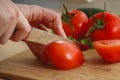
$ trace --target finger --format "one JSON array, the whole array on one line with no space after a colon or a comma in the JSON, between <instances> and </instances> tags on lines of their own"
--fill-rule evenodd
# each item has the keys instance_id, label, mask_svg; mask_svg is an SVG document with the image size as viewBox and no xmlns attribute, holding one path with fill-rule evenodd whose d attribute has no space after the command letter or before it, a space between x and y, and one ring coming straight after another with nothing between
<instances>
[{"instance_id":1,"label":"finger","mask_svg":"<svg viewBox=\"0 0 120 80\"><path fill-rule=\"evenodd\" d=\"M11 40L16 41L20 41L24 39L31 30L31 27L25 17L21 14L20 15L18 22L16 26L16 31L15 29L13 36L12 34Z\"/></svg>"},{"instance_id":2,"label":"finger","mask_svg":"<svg viewBox=\"0 0 120 80\"><path fill-rule=\"evenodd\" d=\"M26 15L26 17L30 23L30 24L34 24L35 26L34 27L38 26L37 27L38 29L38 27L41 28L41 26L39 26L41 24L47 27L48 28L53 29L54 33L62 36L66 37L66 36L63 29L62 28L61 16L57 13L51 10L37 6L30 6L26 5L28 6L22 5L20 6L19 4L18 6L24 15L25 17ZM25 11L26 8L27 11Z\"/></svg>"},{"instance_id":3,"label":"finger","mask_svg":"<svg viewBox=\"0 0 120 80\"><path fill-rule=\"evenodd\" d=\"M48 9L45 9L43 13L42 23L41 24L45 25L47 27L52 29L54 33L62 36L66 37L66 35L62 27L62 23L60 14L57 13ZM48 12L49 12L49 13L48 14Z\"/></svg>"},{"instance_id":4,"label":"finger","mask_svg":"<svg viewBox=\"0 0 120 80\"><path fill-rule=\"evenodd\" d=\"M50 14L54 14L54 17L49 18L51 19L45 18L49 20L48 22L47 20L45 21L43 20L42 24L46 26L48 28L52 29L54 33L62 36L66 37L66 35L62 27L62 25L61 16L59 14L51 12L53 13ZM46 17L45 15L44 17Z\"/></svg>"},{"instance_id":5,"label":"finger","mask_svg":"<svg viewBox=\"0 0 120 80\"><path fill-rule=\"evenodd\" d=\"M0 24L0 39L1 39L4 34L9 26L9 24L2 24L4 23ZM0 42L1 42L2 41L0 41Z\"/></svg>"},{"instance_id":6,"label":"finger","mask_svg":"<svg viewBox=\"0 0 120 80\"><path fill-rule=\"evenodd\" d=\"M7 26L8 28L6 30L3 35L0 37L0 42L1 44L5 44L8 41L12 34L13 34L17 21L17 20L16 21L15 20L11 21L11 23ZM6 27L6 26L5 26Z\"/></svg>"},{"instance_id":7,"label":"finger","mask_svg":"<svg viewBox=\"0 0 120 80\"><path fill-rule=\"evenodd\" d=\"M60 25L54 26L54 25L53 23L54 28L53 26L52 29L54 33L65 37L66 38L67 38L65 33L63 29L62 29Z\"/></svg>"},{"instance_id":8,"label":"finger","mask_svg":"<svg viewBox=\"0 0 120 80\"><path fill-rule=\"evenodd\" d=\"M38 23L34 24L36 23L31 23L31 26L42 30L47 31L49 29L47 28L43 25L39 23L38 25Z\"/></svg>"},{"instance_id":9,"label":"finger","mask_svg":"<svg viewBox=\"0 0 120 80\"><path fill-rule=\"evenodd\" d=\"M2 36L8 27L9 24L8 24L1 22L0 25L0 38Z\"/></svg>"},{"instance_id":10,"label":"finger","mask_svg":"<svg viewBox=\"0 0 120 80\"><path fill-rule=\"evenodd\" d=\"M54 33L62 36L66 37L66 35L62 27L61 17L59 16L58 16L54 18L52 26L53 26L52 29Z\"/></svg>"},{"instance_id":11,"label":"finger","mask_svg":"<svg viewBox=\"0 0 120 80\"><path fill-rule=\"evenodd\" d=\"M47 29L44 25L41 24L37 27L40 29L46 31L48 31L48 27Z\"/></svg>"}]
</instances>

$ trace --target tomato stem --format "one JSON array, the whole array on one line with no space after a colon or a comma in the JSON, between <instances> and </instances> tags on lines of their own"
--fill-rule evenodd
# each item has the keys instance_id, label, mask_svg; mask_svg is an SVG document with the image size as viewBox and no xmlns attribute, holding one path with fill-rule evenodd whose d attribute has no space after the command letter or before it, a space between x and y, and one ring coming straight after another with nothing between
<instances>
[{"instance_id":1,"label":"tomato stem","mask_svg":"<svg viewBox=\"0 0 120 80\"><path fill-rule=\"evenodd\" d=\"M71 22L72 17L76 14L69 15L69 13L65 5L63 3L63 7L65 11L65 15L64 13L62 17L62 22L66 22L69 26L72 31L74 31L74 28Z\"/></svg>"},{"instance_id":2,"label":"tomato stem","mask_svg":"<svg viewBox=\"0 0 120 80\"><path fill-rule=\"evenodd\" d=\"M99 29L104 29L104 24L105 26L104 19L104 13L106 10L106 2L104 2L104 9L102 13L102 16L100 20L95 17L94 18L94 14L92 17L95 23L88 31L85 35L85 38L87 38L94 30Z\"/></svg>"},{"instance_id":3,"label":"tomato stem","mask_svg":"<svg viewBox=\"0 0 120 80\"><path fill-rule=\"evenodd\" d=\"M64 9L67 15L69 15L68 11L65 5L63 4Z\"/></svg>"}]
</instances>

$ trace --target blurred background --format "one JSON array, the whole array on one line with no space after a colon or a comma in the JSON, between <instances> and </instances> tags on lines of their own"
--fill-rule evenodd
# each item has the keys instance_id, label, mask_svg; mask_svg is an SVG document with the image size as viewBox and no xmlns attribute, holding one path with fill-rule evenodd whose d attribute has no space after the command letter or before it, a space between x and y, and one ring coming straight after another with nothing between
<instances>
[{"instance_id":1,"label":"blurred background","mask_svg":"<svg viewBox=\"0 0 120 80\"><path fill-rule=\"evenodd\" d=\"M120 3L120 0L11 0L15 3L22 4L37 5L51 9L56 11L60 13L61 13L62 8L63 9L62 5L63 3L67 6L68 10L76 9L80 8L84 8L82 7L86 8L90 7L95 8L99 8L103 9L104 7L104 1L106 2L107 8L106 6L107 10L108 10L118 14L120 14L120 5L119 7ZM27 49L28 49L28 48L25 43L21 42L16 42L8 41L8 43L4 45L0 45L0 61L5 59L16 54L21 52Z\"/></svg>"},{"instance_id":2,"label":"blurred background","mask_svg":"<svg viewBox=\"0 0 120 80\"><path fill-rule=\"evenodd\" d=\"M118 12L116 13L120 12L120 5L119 7L120 3L120 0L11 0L14 1L16 3L26 4L30 4L35 5L33 4L37 5L51 9L56 10L61 10L63 2L67 7L69 9L75 9L85 7L89 7L102 8L103 10L104 6L104 2L106 2L107 6L107 10L113 11L114 12Z\"/></svg>"}]
</instances>

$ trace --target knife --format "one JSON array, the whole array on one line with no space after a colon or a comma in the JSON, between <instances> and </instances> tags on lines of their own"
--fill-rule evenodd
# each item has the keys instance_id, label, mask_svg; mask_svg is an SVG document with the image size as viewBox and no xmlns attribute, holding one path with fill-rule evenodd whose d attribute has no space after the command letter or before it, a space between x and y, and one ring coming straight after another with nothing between
<instances>
[{"instance_id":1,"label":"knife","mask_svg":"<svg viewBox=\"0 0 120 80\"><path fill-rule=\"evenodd\" d=\"M44 31L36 28L32 28L32 29L29 34L26 38L26 39L24 40L33 42L47 45L48 44L55 41L62 40L67 41L71 41L69 40L68 39L63 37L50 32Z\"/></svg>"},{"instance_id":2,"label":"knife","mask_svg":"<svg viewBox=\"0 0 120 80\"><path fill-rule=\"evenodd\" d=\"M32 29L29 34L25 39L24 41L27 41L41 44L46 45L50 44L52 42L56 41L61 40L74 43L83 51L89 49L90 47L88 45L82 44L79 42L74 42L70 40L68 40L68 39L61 36L57 35L56 34L45 31L35 28L32 28Z\"/></svg>"}]
</instances>

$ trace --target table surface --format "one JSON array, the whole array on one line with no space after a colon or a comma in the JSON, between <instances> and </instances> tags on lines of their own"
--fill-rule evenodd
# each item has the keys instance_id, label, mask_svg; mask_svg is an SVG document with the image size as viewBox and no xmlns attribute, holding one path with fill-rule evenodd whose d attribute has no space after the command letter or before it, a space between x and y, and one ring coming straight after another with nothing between
<instances>
[{"instance_id":1,"label":"table surface","mask_svg":"<svg viewBox=\"0 0 120 80\"><path fill-rule=\"evenodd\" d=\"M0 63L0 77L6 78L14 80L62 80L60 79L65 80L119 80L120 78L120 63L108 64L104 62L98 54L97 54L95 50L88 50L84 52L85 60L83 65L77 68L69 70L56 70L53 68L45 66L40 63L40 61L35 58L30 50L26 50L16 55L1 62Z\"/></svg>"},{"instance_id":2,"label":"table surface","mask_svg":"<svg viewBox=\"0 0 120 80\"><path fill-rule=\"evenodd\" d=\"M62 5L62 3L65 3L68 8L69 9L73 9L85 7L90 7L101 8L103 9L104 4L104 0L93 0L93 2L91 3L83 2L86 0L11 0L17 3L26 4L38 5L44 7L52 9L57 11L61 13L61 9L63 8ZM27 50L27 48L25 44L20 42L19 44L19 42L17 43L9 41L6 45L0 45L0 61L5 59L16 54L25 50L26 48ZM116 13L120 13L119 9L120 11L119 3L120 5L120 0L108 0L106 1L107 5L107 9L111 11L111 10Z\"/></svg>"}]
</instances>

